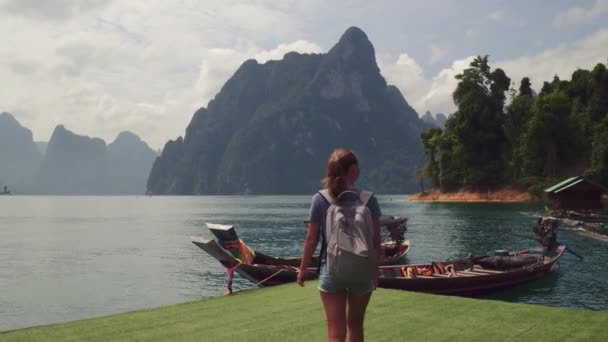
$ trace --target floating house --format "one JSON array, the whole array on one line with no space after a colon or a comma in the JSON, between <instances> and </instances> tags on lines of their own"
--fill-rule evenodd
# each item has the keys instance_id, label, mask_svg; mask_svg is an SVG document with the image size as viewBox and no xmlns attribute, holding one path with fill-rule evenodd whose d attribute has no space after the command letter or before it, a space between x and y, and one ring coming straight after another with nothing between
<instances>
[{"instance_id":1,"label":"floating house","mask_svg":"<svg viewBox=\"0 0 608 342\"><path fill-rule=\"evenodd\" d=\"M544 190L547 194L549 199L553 204L553 210L587 210L596 211L602 209L602 193L608 193L607 188L589 180L581 176L569 178L551 187Z\"/></svg>"}]
</instances>

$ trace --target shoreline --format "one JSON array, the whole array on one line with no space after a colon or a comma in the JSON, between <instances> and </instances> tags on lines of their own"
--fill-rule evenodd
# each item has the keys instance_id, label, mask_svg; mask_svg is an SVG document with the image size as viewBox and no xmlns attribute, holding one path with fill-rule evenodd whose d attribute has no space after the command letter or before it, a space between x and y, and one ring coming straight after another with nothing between
<instances>
[{"instance_id":1,"label":"shoreline","mask_svg":"<svg viewBox=\"0 0 608 342\"><path fill-rule=\"evenodd\" d=\"M158 341L322 341L327 339L325 318L315 281L310 281L303 288L294 284L237 292L231 297L217 297L191 302L84 320L0 332L0 341L55 341L78 340L101 341L130 341L135 340ZM600 340L608 334L608 313L589 310L503 302L496 300L434 295L395 290L378 289L374 294L366 315L365 328L366 339L372 341L399 341L403 340L422 341L449 340L453 341L496 340L552 341L556 340L581 341ZM408 322L398 325L394 322Z\"/></svg>"},{"instance_id":2,"label":"shoreline","mask_svg":"<svg viewBox=\"0 0 608 342\"><path fill-rule=\"evenodd\" d=\"M482 191L463 189L459 189L454 191L442 192L439 189L433 188L422 193L418 193L410 195L406 198L407 201L420 202L455 202L478 203L538 203L543 201L542 199L531 195L527 191L512 187L503 187L488 191Z\"/></svg>"}]
</instances>

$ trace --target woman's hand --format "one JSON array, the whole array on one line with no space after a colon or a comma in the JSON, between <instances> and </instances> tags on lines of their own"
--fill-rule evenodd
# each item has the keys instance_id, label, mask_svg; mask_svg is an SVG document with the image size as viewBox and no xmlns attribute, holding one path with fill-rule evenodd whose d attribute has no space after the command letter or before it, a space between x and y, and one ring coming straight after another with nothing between
<instances>
[{"instance_id":1,"label":"woman's hand","mask_svg":"<svg viewBox=\"0 0 608 342\"><path fill-rule=\"evenodd\" d=\"M307 234L304 245L304 253L301 262L299 270L297 276L297 281L300 286L304 286L304 283L307 278L307 269L310 265L312 259L312 255L315 249L319 239L320 224L316 223L309 223L309 226Z\"/></svg>"},{"instance_id":2,"label":"woman's hand","mask_svg":"<svg viewBox=\"0 0 608 342\"><path fill-rule=\"evenodd\" d=\"M305 268L304 269L300 269L298 272L297 279L298 284L303 287L306 279L307 272Z\"/></svg>"}]
</instances>

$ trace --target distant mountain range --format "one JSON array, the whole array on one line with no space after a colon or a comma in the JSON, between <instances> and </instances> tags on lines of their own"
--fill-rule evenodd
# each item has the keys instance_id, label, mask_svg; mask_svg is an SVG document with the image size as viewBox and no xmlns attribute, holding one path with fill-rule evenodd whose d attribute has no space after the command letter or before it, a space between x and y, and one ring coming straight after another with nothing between
<instances>
[{"instance_id":1,"label":"distant mountain range","mask_svg":"<svg viewBox=\"0 0 608 342\"><path fill-rule=\"evenodd\" d=\"M374 49L366 34L356 27L351 27L342 36L336 45L326 54L311 54L287 53L282 60L274 60L261 64L254 60L245 61L206 107L197 110L186 130L185 137L167 142L160 157L155 161L147 183L148 191L155 194L309 194L319 188L329 154L336 147L353 148L358 155L362 169L360 185L379 193L405 193L415 189L411 174L414 167L423 163L420 133L433 126L420 119L396 87L388 85L382 76L376 62Z\"/></svg>"},{"instance_id":2,"label":"distant mountain range","mask_svg":"<svg viewBox=\"0 0 608 342\"><path fill-rule=\"evenodd\" d=\"M40 141L35 142L35 143L39 150L42 155L44 155L46 154L46 150L48 146L48 142Z\"/></svg>"},{"instance_id":3,"label":"distant mountain range","mask_svg":"<svg viewBox=\"0 0 608 342\"><path fill-rule=\"evenodd\" d=\"M430 112L431 111L428 111L420 118L424 121L434 126L441 128L445 128L445 123L447 119L446 115L442 113L437 113L433 116Z\"/></svg>"},{"instance_id":4,"label":"distant mountain range","mask_svg":"<svg viewBox=\"0 0 608 342\"><path fill-rule=\"evenodd\" d=\"M0 114L0 189L7 185L9 189L23 189L32 190L32 181L42 159L42 155L33 140L32 131L24 127L10 114L4 112Z\"/></svg>"},{"instance_id":5,"label":"distant mountain range","mask_svg":"<svg viewBox=\"0 0 608 342\"><path fill-rule=\"evenodd\" d=\"M7 186L16 194L88 194L92 195L113 194L144 194L147 176L157 153L133 133L127 132L120 133L114 142L108 145L101 139L78 135L68 130L62 125L57 126L48 143L32 141L32 131L22 126L10 113L1 113L0 118L0 187Z\"/></svg>"}]
</instances>

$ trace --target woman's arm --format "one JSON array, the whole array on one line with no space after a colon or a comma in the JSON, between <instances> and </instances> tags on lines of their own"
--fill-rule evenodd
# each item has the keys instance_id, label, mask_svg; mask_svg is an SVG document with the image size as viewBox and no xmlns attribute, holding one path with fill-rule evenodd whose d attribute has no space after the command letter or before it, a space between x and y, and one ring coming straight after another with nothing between
<instances>
[{"instance_id":1,"label":"woman's arm","mask_svg":"<svg viewBox=\"0 0 608 342\"><path fill-rule=\"evenodd\" d=\"M320 225L317 223L309 223L308 231L306 237L304 245L304 251L300 267L300 271L298 274L298 285L303 286L306 279L306 270L312 259L313 254L318 242L319 238Z\"/></svg>"},{"instance_id":2,"label":"woman's arm","mask_svg":"<svg viewBox=\"0 0 608 342\"><path fill-rule=\"evenodd\" d=\"M374 281L374 287L377 288L379 284L380 269L379 266L384 259L383 252L381 248L381 239L380 226L380 222L379 218L373 219L374 245L376 249L377 253L378 262L378 266L376 270Z\"/></svg>"},{"instance_id":3,"label":"woman's arm","mask_svg":"<svg viewBox=\"0 0 608 342\"><path fill-rule=\"evenodd\" d=\"M380 222L379 218L374 218L373 221L374 245L376 249L379 263L381 261L382 261L383 257L381 247L381 243Z\"/></svg>"}]
</instances>

